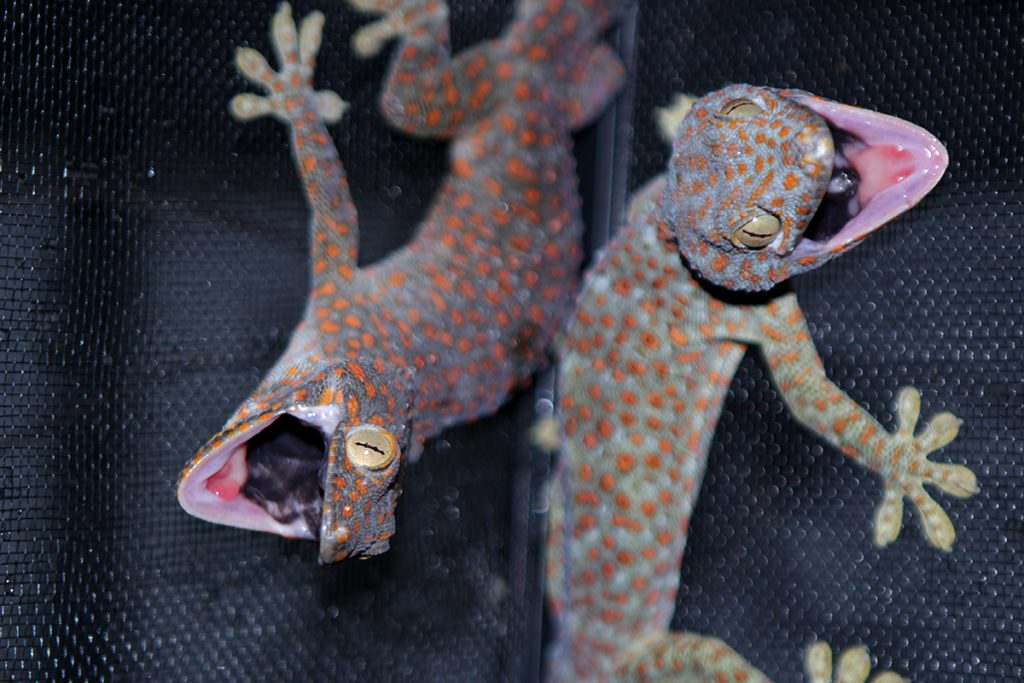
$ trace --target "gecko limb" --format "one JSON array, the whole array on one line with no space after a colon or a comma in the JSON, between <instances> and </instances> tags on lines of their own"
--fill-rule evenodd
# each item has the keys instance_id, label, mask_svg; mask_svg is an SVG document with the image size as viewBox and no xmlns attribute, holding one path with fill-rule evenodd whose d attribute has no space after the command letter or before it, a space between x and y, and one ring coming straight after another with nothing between
<instances>
[{"instance_id":1,"label":"gecko limb","mask_svg":"<svg viewBox=\"0 0 1024 683\"><path fill-rule=\"evenodd\" d=\"M518 102L550 101L573 130L591 121L623 83L624 71L618 57L608 46L593 42L601 27L625 4L622 0L604 0L584 3L574 0L557 3L521 2L517 8L517 20L507 40L486 41L454 56L450 54L447 4L438 0L349 0L349 4L361 11L384 16L361 28L353 37L353 51L363 57L376 55L390 39L399 39L381 101L382 112L393 125L412 135L445 138L477 124L511 93Z\"/></svg>"},{"instance_id":2,"label":"gecko limb","mask_svg":"<svg viewBox=\"0 0 1024 683\"><path fill-rule=\"evenodd\" d=\"M236 95L228 105L232 114L243 121L270 115L289 126L292 150L308 203L312 211L310 232L313 245L312 279L314 287L318 287L335 275L346 280L352 277L357 257L358 239L356 210L350 196L346 177L336 149L324 125L339 122L349 104L331 90L314 90L312 84L316 56L320 48L324 18L321 12L312 12L296 27L289 3L282 3L272 19L271 40L280 70L274 71L258 51L243 46L236 51L235 63L238 70L245 78L265 91L263 96L247 93Z\"/></svg>"},{"instance_id":3,"label":"gecko limb","mask_svg":"<svg viewBox=\"0 0 1024 683\"><path fill-rule=\"evenodd\" d=\"M448 17L447 4L440 0L346 0L352 8L369 15L383 15L378 19L358 29L351 38L352 48L356 55L367 58L376 56L389 41L401 36L407 36L414 39L428 50L423 56L446 56L449 39L447 27Z\"/></svg>"},{"instance_id":4,"label":"gecko limb","mask_svg":"<svg viewBox=\"0 0 1024 683\"><path fill-rule=\"evenodd\" d=\"M931 462L926 456L956 439L961 421L948 412L936 415L919 436L915 436L920 410L920 393L911 388L901 389L897 401L898 429L889 433L865 410L828 379L794 296L787 295L757 310L762 324L750 327L752 335L745 338L760 345L774 380L796 419L838 448L841 452L881 475L885 484L885 494L875 516L875 543L882 547L893 541L900 531L904 496L914 503L928 543L949 552L955 539L955 532L949 517L924 489L923 484L931 484L956 497L969 497L977 491L976 476L965 466Z\"/></svg>"}]
</instances>

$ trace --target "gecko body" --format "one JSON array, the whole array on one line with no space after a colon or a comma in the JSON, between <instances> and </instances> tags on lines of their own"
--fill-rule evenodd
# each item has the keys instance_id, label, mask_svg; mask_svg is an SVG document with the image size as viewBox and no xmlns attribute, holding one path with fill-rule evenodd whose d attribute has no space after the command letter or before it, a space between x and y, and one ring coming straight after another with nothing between
<instances>
[{"instance_id":1,"label":"gecko body","mask_svg":"<svg viewBox=\"0 0 1024 683\"><path fill-rule=\"evenodd\" d=\"M918 437L914 433L920 405L918 392L904 389L899 398L900 428L890 433L827 378L794 295L775 286L789 276L824 264L921 199L936 183L946 167L946 151L928 132L901 120L792 91L736 85L698 99L677 128L669 169L635 194L626 226L615 236L585 281L578 308L563 341L559 383L563 455L552 492L547 581L559 634L548 663L550 681L763 681L767 678L721 641L699 634L670 632L690 516L698 495L711 439L732 377L747 347L758 347L793 417L845 454L883 475L886 493L876 516L876 542L885 545L899 532L905 496L914 503L930 543L946 550L953 544L953 524L921 486L929 482L954 495L967 496L975 491L975 478L967 468L930 462L926 454L954 440L960 422L948 413L937 415ZM831 678L831 651L821 643L808 652L808 668L815 682ZM867 675L866 653L858 650L840 659L839 679L863 681Z\"/></svg>"},{"instance_id":2,"label":"gecko body","mask_svg":"<svg viewBox=\"0 0 1024 683\"><path fill-rule=\"evenodd\" d=\"M399 38L380 105L388 121L414 135L451 139L450 170L411 242L375 265L356 267L357 218L340 160L325 127L341 118L346 105L334 92L313 90L312 75L324 19L316 12L296 26L286 3L275 14L271 33L280 68L275 72L255 49L239 49L235 64L266 96L238 95L231 111L242 120L270 114L288 126L295 161L310 208L311 290L305 312L283 355L219 433L198 451L179 477L178 498L188 512L209 521L319 541L321 563L383 552L393 531L401 462L417 456L424 440L445 427L495 410L509 392L546 361L550 340L570 311L581 257L579 205L570 132L594 117L617 90L624 72L615 54L598 40L617 3L576 0L524 1L517 5L515 19L502 36L449 57L447 6L436 0L350 0L355 8L383 16L354 34L355 52L371 56L392 38Z\"/></svg>"}]
</instances>

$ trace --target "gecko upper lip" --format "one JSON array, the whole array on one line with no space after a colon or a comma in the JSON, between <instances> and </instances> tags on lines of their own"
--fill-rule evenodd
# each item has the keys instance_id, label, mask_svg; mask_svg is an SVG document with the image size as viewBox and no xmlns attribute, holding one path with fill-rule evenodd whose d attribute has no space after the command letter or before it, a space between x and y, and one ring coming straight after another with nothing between
<instances>
[{"instance_id":1,"label":"gecko upper lip","mask_svg":"<svg viewBox=\"0 0 1024 683\"><path fill-rule=\"evenodd\" d=\"M813 235L800 241L793 253L793 257L812 256L825 252L839 253L916 204L937 184L948 164L948 154L940 142L927 131L902 119L804 94L795 94L792 99L818 113L843 140L843 144L836 143L837 154L841 149L843 158L856 173L859 181L856 188L856 210L834 235L825 235L825 241L814 240Z\"/></svg>"}]
</instances>

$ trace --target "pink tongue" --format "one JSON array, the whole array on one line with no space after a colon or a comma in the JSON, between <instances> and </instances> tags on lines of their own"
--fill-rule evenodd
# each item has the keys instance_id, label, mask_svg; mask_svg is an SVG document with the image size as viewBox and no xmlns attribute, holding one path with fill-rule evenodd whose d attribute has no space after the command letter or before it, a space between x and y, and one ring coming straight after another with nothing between
<instances>
[{"instance_id":1,"label":"pink tongue","mask_svg":"<svg viewBox=\"0 0 1024 683\"><path fill-rule=\"evenodd\" d=\"M911 175L914 169L913 155L908 151L897 145L875 145L843 150L848 159L862 180L858 192L859 206L864 207L880 192L895 185Z\"/></svg>"},{"instance_id":2,"label":"pink tongue","mask_svg":"<svg viewBox=\"0 0 1024 683\"><path fill-rule=\"evenodd\" d=\"M215 495L225 500L230 500L237 496L247 480L247 469L245 459L245 450L244 446L235 450L221 469L207 480L205 485L207 489Z\"/></svg>"}]
</instances>

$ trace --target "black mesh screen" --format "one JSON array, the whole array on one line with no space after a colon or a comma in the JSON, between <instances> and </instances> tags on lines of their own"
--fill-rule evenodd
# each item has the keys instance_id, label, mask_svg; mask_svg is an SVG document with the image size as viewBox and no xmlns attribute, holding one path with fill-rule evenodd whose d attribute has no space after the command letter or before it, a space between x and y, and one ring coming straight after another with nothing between
<instances>
[{"instance_id":1,"label":"black mesh screen","mask_svg":"<svg viewBox=\"0 0 1024 683\"><path fill-rule=\"evenodd\" d=\"M371 560L318 568L313 545L205 524L184 515L173 498L176 475L189 454L215 431L281 350L301 310L306 284L305 207L289 161L284 131L272 121L238 124L225 112L227 99L244 87L231 65L233 48L243 43L264 49L273 2L56 2L9 0L0 7L0 496L0 678L21 681L229 681L252 680L475 681L536 680L541 634L538 583L538 486L548 463L524 443L539 395L522 394L495 417L445 433L407 473L391 552ZM960 537L950 556L926 547L912 519L893 548L876 552L868 534L879 483L790 421L758 360L744 361L723 415L687 553L676 626L719 635L779 681L797 680L802 646L817 636L839 646L865 641L881 663L917 681L1010 681L1024 678L1024 350L1024 280L1018 220L1022 210L1020 76L1024 72L1018 3L950 3L682 2L643 2L616 37L636 78L615 113L580 138L592 244L601 243L606 217L621 211L622 193L661 169L667 152L651 124L652 111L679 89L698 93L734 80L795 87L914 120L945 140L953 158L946 180L916 209L847 255L796 283L830 377L887 423L897 387L919 386L926 415L950 409L966 421L961 437L941 454L976 470L982 491L970 501L940 500L953 517ZM393 135L372 108L387 61L351 59L347 39L359 19L333 0L295 3L297 16L319 7L329 15L317 80L353 103L335 133L360 211L362 260L374 261L406 240L444 170L443 146ZM453 1L453 35L460 46L496 34L511 11L506 0Z\"/></svg>"}]
</instances>

